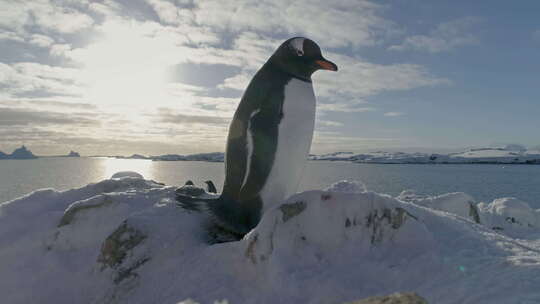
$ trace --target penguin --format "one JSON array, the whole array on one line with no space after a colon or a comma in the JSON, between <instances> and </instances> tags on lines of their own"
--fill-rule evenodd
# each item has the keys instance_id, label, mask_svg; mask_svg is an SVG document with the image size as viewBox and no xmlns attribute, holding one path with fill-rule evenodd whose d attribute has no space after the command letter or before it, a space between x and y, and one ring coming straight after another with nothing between
<instances>
[{"instance_id":1,"label":"penguin","mask_svg":"<svg viewBox=\"0 0 540 304\"><path fill-rule=\"evenodd\" d=\"M207 184L207 192L210 193L217 193L217 190L214 184L211 180L206 180L208 181L205 181L206 186Z\"/></svg>"},{"instance_id":2,"label":"penguin","mask_svg":"<svg viewBox=\"0 0 540 304\"><path fill-rule=\"evenodd\" d=\"M323 57L319 46L313 41L304 37L294 37L283 42L263 66L259 69L246 88L229 128L225 157L225 181L221 195L215 199L200 199L180 194L176 197L180 204L190 204L196 201L204 202L217 224L222 228L241 237L257 225L264 211L280 203L290 195L295 193L300 182L311 145L315 121L316 103L311 76L317 70L338 71L338 66Z\"/></svg>"}]
</instances>

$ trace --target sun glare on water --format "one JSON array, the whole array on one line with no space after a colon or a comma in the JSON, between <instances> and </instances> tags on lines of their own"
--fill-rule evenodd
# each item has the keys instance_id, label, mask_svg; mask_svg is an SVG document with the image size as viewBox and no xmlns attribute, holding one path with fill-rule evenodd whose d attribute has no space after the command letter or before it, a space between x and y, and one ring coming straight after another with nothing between
<instances>
[{"instance_id":1,"label":"sun glare on water","mask_svg":"<svg viewBox=\"0 0 540 304\"><path fill-rule=\"evenodd\" d=\"M108 158L104 158L102 162L102 179L107 179L112 177L115 173L123 171L131 171L136 172L140 174L146 179L154 179L153 174L153 162L150 160L123 159Z\"/></svg>"}]
</instances>

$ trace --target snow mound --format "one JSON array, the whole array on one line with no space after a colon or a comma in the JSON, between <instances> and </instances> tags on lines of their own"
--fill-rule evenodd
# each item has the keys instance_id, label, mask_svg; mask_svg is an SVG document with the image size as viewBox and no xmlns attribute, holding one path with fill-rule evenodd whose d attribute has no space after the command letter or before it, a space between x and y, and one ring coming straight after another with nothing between
<instances>
[{"instance_id":1,"label":"snow mound","mask_svg":"<svg viewBox=\"0 0 540 304\"><path fill-rule=\"evenodd\" d=\"M134 178L138 178L142 179L143 177L142 175L136 172L130 171L120 171L122 172L118 172L112 175L111 179L118 179L127 177Z\"/></svg>"},{"instance_id":2,"label":"snow mound","mask_svg":"<svg viewBox=\"0 0 540 304\"><path fill-rule=\"evenodd\" d=\"M449 211L454 209L462 215L472 199L465 194L455 193L434 197L420 196L410 192L400 195L399 199L365 190L357 183L344 181L335 184L326 191L316 190L296 194L264 214L259 224L240 241L212 245L208 243L208 216L204 213L180 208L174 200L176 188L132 176L111 179L68 191L40 190L29 195L0 205L0 292L4 303L177 303L191 299L199 304L226 300L231 303L341 303L374 296L406 291L417 293L432 303L539 303L540 241L536 240L515 240ZM513 215L522 223L526 206L509 198L479 206L482 221L488 222L486 214Z\"/></svg>"},{"instance_id":3,"label":"snow mound","mask_svg":"<svg viewBox=\"0 0 540 304\"><path fill-rule=\"evenodd\" d=\"M413 203L422 206L455 214L459 215L465 218L468 218L477 223L480 223L480 219L475 201L471 196L465 193L461 192L449 193L437 196L424 196L416 194L413 190L404 190L396 199Z\"/></svg>"},{"instance_id":4,"label":"snow mound","mask_svg":"<svg viewBox=\"0 0 540 304\"><path fill-rule=\"evenodd\" d=\"M493 229L503 231L504 229L506 234L513 234L513 235L521 230L527 230L540 228L540 210L533 210L527 203L512 197L506 198L499 198L488 204L484 203L480 203L478 206L481 212L482 221Z\"/></svg>"},{"instance_id":5,"label":"snow mound","mask_svg":"<svg viewBox=\"0 0 540 304\"><path fill-rule=\"evenodd\" d=\"M308 191L291 197L286 203L266 214L261 222L243 241L246 245L245 254L255 264L269 260L274 271L278 268L297 267L303 264L317 265L322 259L330 259L343 254L345 248L349 247L357 254L368 255L374 245L378 246L378 254L393 255L403 258L420 253L429 248L432 237L424 225L406 210L404 205L389 197L370 192L362 193L345 193L321 191ZM402 253L400 249L406 248Z\"/></svg>"},{"instance_id":6,"label":"snow mound","mask_svg":"<svg viewBox=\"0 0 540 304\"><path fill-rule=\"evenodd\" d=\"M366 187L362 182L353 180L344 180L336 182L329 187L324 190L327 191L332 192L351 193L356 193L367 192Z\"/></svg>"}]
</instances>

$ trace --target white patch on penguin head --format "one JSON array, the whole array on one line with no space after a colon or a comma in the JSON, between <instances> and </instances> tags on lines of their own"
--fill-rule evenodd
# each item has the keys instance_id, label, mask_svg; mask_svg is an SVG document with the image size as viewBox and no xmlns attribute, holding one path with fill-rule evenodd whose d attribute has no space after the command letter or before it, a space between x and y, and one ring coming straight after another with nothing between
<instances>
[{"instance_id":1,"label":"white patch on penguin head","mask_svg":"<svg viewBox=\"0 0 540 304\"><path fill-rule=\"evenodd\" d=\"M289 43L290 45L295 51L298 56L303 56L304 54L304 52L303 47L305 38L299 37L298 38L292 39Z\"/></svg>"}]
</instances>

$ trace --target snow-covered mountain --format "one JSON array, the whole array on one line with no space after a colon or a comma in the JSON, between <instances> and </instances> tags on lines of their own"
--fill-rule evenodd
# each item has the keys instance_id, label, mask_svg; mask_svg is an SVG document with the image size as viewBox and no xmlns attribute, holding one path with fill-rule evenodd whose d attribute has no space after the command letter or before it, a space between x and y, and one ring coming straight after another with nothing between
<instances>
[{"instance_id":1,"label":"snow-covered mountain","mask_svg":"<svg viewBox=\"0 0 540 304\"><path fill-rule=\"evenodd\" d=\"M132 156L126 157L120 156L116 156L116 158L125 159L147 159L157 161L197 161L220 162L224 161L224 152L212 152L210 153L202 153L186 155L172 154L161 155L155 156L145 156L138 154L133 154Z\"/></svg>"},{"instance_id":2,"label":"snow-covered mountain","mask_svg":"<svg viewBox=\"0 0 540 304\"><path fill-rule=\"evenodd\" d=\"M314 160L348 161L360 163L394 163L398 164L415 163L425 164L432 163L436 164L439 163L490 163L513 164L540 164L540 150L518 150L513 145L500 148L480 148L458 153L442 154L419 153L393 152L387 152L381 151L357 154L352 152L339 152L321 155L311 155L309 159Z\"/></svg>"},{"instance_id":3,"label":"snow-covered mountain","mask_svg":"<svg viewBox=\"0 0 540 304\"><path fill-rule=\"evenodd\" d=\"M0 205L0 291L3 303L177 303L189 298L203 304L226 300L230 303L341 303L371 296L403 291L417 292L431 303L540 303L540 210L533 210L524 202L511 198L499 199L489 203L479 203L466 193L452 193L439 196L423 196L408 190L395 197L367 191L361 183L342 181L322 190L308 191L294 195L277 207L266 212L258 226L240 241L210 245L209 220L206 214L179 208L174 198L176 188L145 179L135 173L121 173L101 182L66 191L41 190Z\"/></svg>"}]
</instances>

